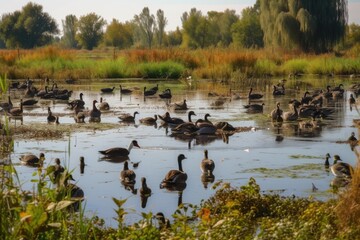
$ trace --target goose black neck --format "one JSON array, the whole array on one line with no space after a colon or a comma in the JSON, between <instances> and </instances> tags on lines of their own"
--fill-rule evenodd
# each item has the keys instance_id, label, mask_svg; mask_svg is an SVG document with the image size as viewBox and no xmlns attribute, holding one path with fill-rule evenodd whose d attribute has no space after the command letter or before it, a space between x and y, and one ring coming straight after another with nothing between
<instances>
[{"instance_id":1,"label":"goose black neck","mask_svg":"<svg viewBox=\"0 0 360 240\"><path fill-rule=\"evenodd\" d=\"M178 158L178 163L179 171L183 172L181 171L183 171L182 166L182 159L180 158Z\"/></svg>"}]
</instances>

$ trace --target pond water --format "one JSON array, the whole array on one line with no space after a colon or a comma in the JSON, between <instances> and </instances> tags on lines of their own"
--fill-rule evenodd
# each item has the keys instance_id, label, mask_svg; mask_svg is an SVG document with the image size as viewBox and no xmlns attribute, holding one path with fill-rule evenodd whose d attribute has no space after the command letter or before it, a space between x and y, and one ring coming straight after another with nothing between
<instances>
[{"instance_id":1,"label":"pond water","mask_svg":"<svg viewBox=\"0 0 360 240\"><path fill-rule=\"evenodd\" d=\"M284 196L313 197L323 200L336 196L330 189L330 182L334 177L324 169L325 153L338 154L346 162L355 165L357 157L345 142L353 130L358 137L357 129L353 125L353 118L360 118L357 108L351 110L347 100L351 91L346 91L344 99L333 101L325 101L324 106L328 106L336 110L331 119L323 120L323 126L312 134L301 134L297 129L297 123L285 123L280 127L274 125L268 115L279 101L284 111L288 111L288 103L291 98L300 99L306 90L323 89L328 85L334 86L343 82L346 89L350 84L349 80L332 78L310 79L304 78L288 80L285 84L286 96L272 96L272 87L279 80L252 80L240 83L229 83L211 82L203 80L189 82L181 81L130 81L119 80L83 81L75 85L67 85L59 83L59 87L65 87L73 90L72 99L78 98L80 92L84 93L85 108L91 108L93 100L102 97L110 104L111 110L102 112L101 123L84 123L92 126L90 131L74 131L68 136L54 140L15 139L15 149L11 156L20 177L23 189L33 189L32 174L36 169L18 164L20 155L31 153L37 155L41 152L45 153L46 165L54 164L54 158L60 158L63 165L70 169L76 182L85 192L86 213L91 217L94 213L105 220L107 225L116 226L113 197L127 200L124 206L129 213L125 221L130 223L141 219L141 212L162 212L169 217L177 208L179 202L197 204L213 195L215 190L211 187L218 181L229 182L233 186L245 185L253 176L264 192L274 191ZM159 119L157 126L148 126L139 123L138 119L169 111L174 116L187 119L187 112L175 112L168 108L165 101L156 96L144 98L141 90L144 86L151 87L159 83L159 92L167 88L172 89L173 96L171 103L186 99L190 110L194 111L196 115L194 119L203 118L206 113L210 113L209 121L227 121L235 127L250 127L250 131L237 132L227 138L217 137L198 137L192 140L182 140L171 136L171 130L163 126ZM127 190L121 183L119 175L124 166L122 162L103 161L98 151L113 147L127 147L134 138L142 148L134 148L130 154L130 162L140 162L137 168L129 164L136 174L135 190L141 187L141 177L146 177L148 185L152 190L152 195L148 198L146 206L142 207L139 192ZM47 106L51 106L54 115L61 114L60 124L75 124L71 112L64 103L41 99L36 108L24 108L23 126L42 123L46 126ZM181 193L160 188L159 184L170 169L177 169L177 156L182 153L188 158L183 161L183 169L188 175L187 186ZM264 111L258 114L249 114L243 106L248 104L247 94L250 86L257 92L263 93ZM215 161L214 183L202 183L200 165L205 149L209 151L209 157ZM230 85L232 90L240 94L241 100L226 100L222 106L215 106L216 97L208 97L209 91L227 95ZM117 117L122 113L131 113L139 111L134 124L122 124ZM135 89L131 95L121 95L118 87L120 82L125 87ZM113 94L102 94L99 88L117 86ZM79 159L83 155L86 164L84 173L80 173ZM17 105L22 93L12 91L13 102ZM95 127L105 123L113 124L113 128L106 130ZM312 183L319 189L315 192L312 191Z\"/></svg>"}]
</instances>

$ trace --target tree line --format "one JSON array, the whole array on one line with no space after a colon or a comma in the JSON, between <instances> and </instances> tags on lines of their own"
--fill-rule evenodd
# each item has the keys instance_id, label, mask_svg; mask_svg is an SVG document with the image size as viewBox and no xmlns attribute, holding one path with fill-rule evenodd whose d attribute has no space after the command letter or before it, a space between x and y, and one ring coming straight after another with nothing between
<instances>
[{"instance_id":1,"label":"tree line","mask_svg":"<svg viewBox=\"0 0 360 240\"><path fill-rule=\"evenodd\" d=\"M115 47L120 49L131 48L155 48L178 46L192 48L223 47L259 48L266 47L281 47L287 49L297 49L307 52L321 53L331 51L336 44L342 42L344 46L350 47L355 44L360 37L360 27L355 24L348 25L347 0L257 0L253 6L243 9L240 16L233 10L228 9L222 12L210 11L205 14L195 8L181 15L182 26L173 31L165 32L168 22L163 10L159 9L154 16L147 6L131 20L125 22L121 22L114 18L109 24L100 16L95 13L90 13L79 18L74 15L67 15L62 22L62 36L59 36L60 30L55 21L48 13L43 12L43 6L31 2L23 6L21 10L3 14L0 21L0 47L12 49L17 48L24 48L28 49L56 43L65 48L83 49L91 49L101 46Z\"/></svg>"}]
</instances>

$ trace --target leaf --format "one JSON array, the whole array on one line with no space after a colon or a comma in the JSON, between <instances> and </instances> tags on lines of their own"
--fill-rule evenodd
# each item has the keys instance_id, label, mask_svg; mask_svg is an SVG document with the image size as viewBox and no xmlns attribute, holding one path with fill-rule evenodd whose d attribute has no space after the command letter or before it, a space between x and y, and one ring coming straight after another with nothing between
<instances>
[{"instance_id":1,"label":"leaf","mask_svg":"<svg viewBox=\"0 0 360 240\"><path fill-rule=\"evenodd\" d=\"M118 208L122 207L122 206L126 201L126 199L122 200L117 199L113 197L112 199L117 206Z\"/></svg>"},{"instance_id":2,"label":"leaf","mask_svg":"<svg viewBox=\"0 0 360 240\"><path fill-rule=\"evenodd\" d=\"M20 212L20 216L21 222L27 221L28 222L32 221L31 220L32 215L26 212Z\"/></svg>"},{"instance_id":3,"label":"leaf","mask_svg":"<svg viewBox=\"0 0 360 240\"><path fill-rule=\"evenodd\" d=\"M58 211L68 207L69 206L75 202L76 201L64 200L62 201L61 201L57 203L53 203L53 202L49 204L46 210L47 211Z\"/></svg>"},{"instance_id":4,"label":"leaf","mask_svg":"<svg viewBox=\"0 0 360 240\"><path fill-rule=\"evenodd\" d=\"M220 220L215 224L214 224L213 228L219 227L221 225L226 221L223 219L221 220Z\"/></svg>"},{"instance_id":5,"label":"leaf","mask_svg":"<svg viewBox=\"0 0 360 240\"><path fill-rule=\"evenodd\" d=\"M49 223L48 226L51 227L57 228L61 228L61 223Z\"/></svg>"}]
</instances>

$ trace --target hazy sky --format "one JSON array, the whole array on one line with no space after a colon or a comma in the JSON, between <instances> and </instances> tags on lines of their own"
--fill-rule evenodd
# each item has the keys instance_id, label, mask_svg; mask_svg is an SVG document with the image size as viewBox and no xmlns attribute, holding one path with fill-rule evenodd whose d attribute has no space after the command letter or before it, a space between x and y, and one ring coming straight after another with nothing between
<instances>
[{"instance_id":1,"label":"hazy sky","mask_svg":"<svg viewBox=\"0 0 360 240\"><path fill-rule=\"evenodd\" d=\"M168 20L167 31L174 30L177 26L181 27L181 22L180 18L183 12L188 11L194 7L198 10L201 10L205 15L207 11L215 10L216 11L223 11L226 9L236 10L239 15L244 7L251 6L255 3L255 0L168 0L134 0L130 1L118 0L33 0L31 1L43 6L43 11L49 13L57 22L61 30L61 20L65 19L65 15L73 14L79 17L94 12L104 18L109 24L113 18L117 19L121 22L132 20L135 14L140 14L144 7L149 7L151 13L155 15L157 10L160 9L164 10L165 15ZM1 7L0 14L12 12L19 10L30 1L26 0L0 0L2 2ZM349 0L349 22L355 22L360 25L360 0Z\"/></svg>"}]
</instances>

